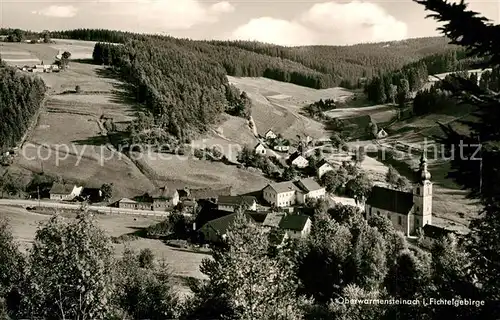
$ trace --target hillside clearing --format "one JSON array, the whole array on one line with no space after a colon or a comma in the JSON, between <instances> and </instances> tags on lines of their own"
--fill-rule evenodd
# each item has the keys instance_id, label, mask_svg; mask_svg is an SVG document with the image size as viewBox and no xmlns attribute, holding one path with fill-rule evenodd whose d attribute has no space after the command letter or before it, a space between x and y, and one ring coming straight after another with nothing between
<instances>
[{"instance_id":1,"label":"hillside clearing","mask_svg":"<svg viewBox=\"0 0 500 320\"><path fill-rule=\"evenodd\" d=\"M308 118L301 114L303 107L321 99L333 99L337 100L345 98L352 95L352 92L341 88L334 88L318 90L299 86L293 84L280 82L264 78L241 78L228 76L229 82L233 84L241 90L246 92L252 100L253 104L252 111L252 116L255 122L258 133L262 135L271 129L289 139L296 139L297 135L303 136L308 135L317 139L328 137L328 133L325 129L323 124Z\"/></svg>"},{"instance_id":2,"label":"hillside clearing","mask_svg":"<svg viewBox=\"0 0 500 320\"><path fill-rule=\"evenodd\" d=\"M206 160L197 160L178 155L152 153L150 156L145 156L138 160L142 167L146 167L147 171L151 171L155 173L157 179L173 185L179 185L193 187L208 187L216 189L232 186L235 194L252 192L264 188L269 181L260 174L247 169L240 169L233 165L227 165L220 162L214 162Z\"/></svg>"}]
</instances>

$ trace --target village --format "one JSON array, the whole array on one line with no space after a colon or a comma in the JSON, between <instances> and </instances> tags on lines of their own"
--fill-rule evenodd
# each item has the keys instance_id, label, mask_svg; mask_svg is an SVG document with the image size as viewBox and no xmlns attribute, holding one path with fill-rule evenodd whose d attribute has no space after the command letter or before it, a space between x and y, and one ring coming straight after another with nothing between
<instances>
[{"instance_id":1,"label":"village","mask_svg":"<svg viewBox=\"0 0 500 320\"><path fill-rule=\"evenodd\" d=\"M340 160L317 159L312 171L306 154L315 151L315 146L301 151L296 151L281 160L288 164L290 169L300 173L289 180L272 182L259 190L252 190L244 194L234 194L231 187L219 188L194 188L186 187L178 189L165 185L143 193L134 197L109 200L101 189L107 187L97 188L59 182L54 182L46 196L50 201L65 202L86 202L104 204L112 208L153 212L167 215L175 212L197 217L198 224L193 222L192 229L199 234L198 240L202 243L222 243L239 210L250 220L268 230L273 243L281 245L288 239L306 238L311 230L311 207L319 201L335 205L338 198L328 191L324 177L338 175L337 170L347 167L356 168L356 155L350 156L348 151ZM421 155L419 168L415 173L410 189L404 191L380 185L369 185L370 191L361 195L352 195L351 201L346 204L362 212L364 217L368 219L375 215L384 216L390 220L396 230L413 239L423 235L426 243L431 243L454 231L433 224L432 187L431 176L427 168L427 161L424 150ZM281 141L279 135L269 130L251 150L257 156L265 158L272 146L276 149L276 140ZM291 143L287 143L288 151ZM311 138L304 141L312 142ZM40 192L37 196L40 202Z\"/></svg>"}]
</instances>

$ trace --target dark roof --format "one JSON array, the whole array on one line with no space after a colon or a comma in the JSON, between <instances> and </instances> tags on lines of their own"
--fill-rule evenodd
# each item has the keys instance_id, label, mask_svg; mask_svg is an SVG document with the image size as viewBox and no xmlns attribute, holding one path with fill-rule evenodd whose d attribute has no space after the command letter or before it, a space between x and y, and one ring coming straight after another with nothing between
<instances>
[{"instance_id":1,"label":"dark roof","mask_svg":"<svg viewBox=\"0 0 500 320\"><path fill-rule=\"evenodd\" d=\"M201 228L210 227L215 230L221 235L222 235L226 234L228 229L232 226L236 218L238 213L234 213L232 214L226 215L208 222ZM253 218L249 215L245 214L246 218L253 222L254 222Z\"/></svg>"},{"instance_id":2,"label":"dark roof","mask_svg":"<svg viewBox=\"0 0 500 320\"><path fill-rule=\"evenodd\" d=\"M305 227L306 223L309 219L309 217L305 215L297 214L291 214L284 216L281 220L279 224L279 228L283 229L288 230L302 231Z\"/></svg>"},{"instance_id":3,"label":"dark roof","mask_svg":"<svg viewBox=\"0 0 500 320\"><path fill-rule=\"evenodd\" d=\"M305 178L307 179L302 179L296 182L296 185L303 191L307 193L311 192L312 191L318 190L323 188L313 179L315 178Z\"/></svg>"},{"instance_id":4,"label":"dark roof","mask_svg":"<svg viewBox=\"0 0 500 320\"><path fill-rule=\"evenodd\" d=\"M230 196L231 194L232 189L231 186L219 189L204 188L198 189L190 189L190 196L191 198L196 200L203 199L218 198L220 196Z\"/></svg>"},{"instance_id":5,"label":"dark roof","mask_svg":"<svg viewBox=\"0 0 500 320\"><path fill-rule=\"evenodd\" d=\"M239 206L244 205L252 206L255 201L256 203L256 198L252 196L219 196L217 202L218 204Z\"/></svg>"},{"instance_id":6,"label":"dark roof","mask_svg":"<svg viewBox=\"0 0 500 320\"><path fill-rule=\"evenodd\" d=\"M267 216L268 212L266 211L258 211L246 210L245 213L246 214L250 215L256 223L263 223Z\"/></svg>"},{"instance_id":7,"label":"dark roof","mask_svg":"<svg viewBox=\"0 0 500 320\"><path fill-rule=\"evenodd\" d=\"M289 159L288 157L289 162L292 162L299 157L303 155L299 152L297 151L293 153L289 156Z\"/></svg>"},{"instance_id":8,"label":"dark roof","mask_svg":"<svg viewBox=\"0 0 500 320\"><path fill-rule=\"evenodd\" d=\"M261 143L260 142L258 143L254 146L254 150L255 149L260 145L265 148L265 146Z\"/></svg>"},{"instance_id":9,"label":"dark roof","mask_svg":"<svg viewBox=\"0 0 500 320\"><path fill-rule=\"evenodd\" d=\"M443 227L437 226L435 225L425 224L422 229L425 236L428 237L432 238L437 240L447 236L449 234L454 233L454 232Z\"/></svg>"},{"instance_id":10,"label":"dark roof","mask_svg":"<svg viewBox=\"0 0 500 320\"><path fill-rule=\"evenodd\" d=\"M323 158L323 159L320 160L317 165L317 168L319 168L324 165L327 164L331 166L331 165L327 160Z\"/></svg>"},{"instance_id":11,"label":"dark roof","mask_svg":"<svg viewBox=\"0 0 500 320\"><path fill-rule=\"evenodd\" d=\"M64 184L58 183L54 183L51 188L49 192L51 194L71 194L72 190L73 192L74 185Z\"/></svg>"},{"instance_id":12,"label":"dark roof","mask_svg":"<svg viewBox=\"0 0 500 320\"><path fill-rule=\"evenodd\" d=\"M374 186L366 202L369 206L380 209L401 214L409 214L413 206L413 194L406 192L390 189L378 186Z\"/></svg>"}]
</instances>

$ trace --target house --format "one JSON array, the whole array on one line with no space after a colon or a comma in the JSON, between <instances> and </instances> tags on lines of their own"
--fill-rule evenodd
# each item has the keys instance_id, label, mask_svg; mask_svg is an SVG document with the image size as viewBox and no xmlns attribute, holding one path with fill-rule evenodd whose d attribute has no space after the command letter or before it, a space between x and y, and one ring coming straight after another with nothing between
<instances>
[{"instance_id":1,"label":"house","mask_svg":"<svg viewBox=\"0 0 500 320\"><path fill-rule=\"evenodd\" d=\"M226 236L226 234L229 229L234 223L238 213L233 213L210 221L204 224L198 231L201 235L204 241L209 242L216 243L223 242ZM253 221L253 218L249 215L245 213L245 217L250 221Z\"/></svg>"},{"instance_id":2,"label":"house","mask_svg":"<svg viewBox=\"0 0 500 320\"><path fill-rule=\"evenodd\" d=\"M312 224L311 220L308 215L296 214L286 214L281 220L279 224L279 228L285 231L290 239L297 239L306 237L310 233Z\"/></svg>"},{"instance_id":3,"label":"house","mask_svg":"<svg viewBox=\"0 0 500 320\"><path fill-rule=\"evenodd\" d=\"M262 224L262 227L267 228L278 228L281 220L286 214L286 212L271 212L267 214Z\"/></svg>"},{"instance_id":4,"label":"house","mask_svg":"<svg viewBox=\"0 0 500 320\"><path fill-rule=\"evenodd\" d=\"M305 168L309 165L309 161L298 152L296 152L290 156L288 160L289 164L293 166L295 166L299 168Z\"/></svg>"},{"instance_id":5,"label":"house","mask_svg":"<svg viewBox=\"0 0 500 320\"><path fill-rule=\"evenodd\" d=\"M321 178L326 172L333 171L334 169L332 165L330 163L323 159L318 164L317 171L317 175L318 179L322 179Z\"/></svg>"},{"instance_id":6,"label":"house","mask_svg":"<svg viewBox=\"0 0 500 320\"><path fill-rule=\"evenodd\" d=\"M242 209L248 210L257 211L257 202L255 197L251 196L219 196L217 200L217 209L225 211L234 212L239 208L244 208Z\"/></svg>"},{"instance_id":7,"label":"house","mask_svg":"<svg viewBox=\"0 0 500 320\"><path fill-rule=\"evenodd\" d=\"M326 188L322 187L312 178L306 178L298 181L296 183L300 190L297 194L297 201L300 203L306 203L306 200L310 198L318 199L324 197L326 193Z\"/></svg>"},{"instance_id":8,"label":"house","mask_svg":"<svg viewBox=\"0 0 500 320\"><path fill-rule=\"evenodd\" d=\"M272 130L268 130L265 135L265 138L268 139L276 139L277 137L277 136Z\"/></svg>"},{"instance_id":9,"label":"house","mask_svg":"<svg viewBox=\"0 0 500 320\"><path fill-rule=\"evenodd\" d=\"M75 185L64 184L58 183L54 183L51 188L49 192L51 201L52 200L72 200L76 197L79 196L83 188L84 187L79 187Z\"/></svg>"},{"instance_id":10,"label":"house","mask_svg":"<svg viewBox=\"0 0 500 320\"><path fill-rule=\"evenodd\" d=\"M378 186L373 187L370 195L365 203L365 217L369 218L376 214L386 216L390 219L396 230L402 231L406 236L415 236L418 229L423 227L428 224L432 224L432 187L431 176L427 168L427 160L424 151L421 157L419 170L416 173L416 178L412 192L405 192L386 188Z\"/></svg>"},{"instance_id":11,"label":"house","mask_svg":"<svg viewBox=\"0 0 500 320\"><path fill-rule=\"evenodd\" d=\"M152 199L153 210L164 210L173 207L177 205L179 201L179 195L177 191L178 190L166 188L168 187L166 186L159 188L149 195Z\"/></svg>"},{"instance_id":12,"label":"house","mask_svg":"<svg viewBox=\"0 0 500 320\"><path fill-rule=\"evenodd\" d=\"M265 146L261 143L258 143L254 148L254 152L257 154L265 155L266 154L266 150Z\"/></svg>"},{"instance_id":13,"label":"house","mask_svg":"<svg viewBox=\"0 0 500 320\"><path fill-rule=\"evenodd\" d=\"M133 209L139 209L140 203L136 201L127 198L123 198L117 202L117 206L118 208Z\"/></svg>"},{"instance_id":14,"label":"house","mask_svg":"<svg viewBox=\"0 0 500 320\"><path fill-rule=\"evenodd\" d=\"M290 146L289 145L285 145L280 143L276 145L272 148L276 151L283 152L288 152L290 150Z\"/></svg>"},{"instance_id":15,"label":"house","mask_svg":"<svg viewBox=\"0 0 500 320\"><path fill-rule=\"evenodd\" d=\"M268 203L277 207L283 207L295 205L297 200L296 193L301 190L295 185L293 181L286 181L279 183L271 183L266 186L263 190L263 197Z\"/></svg>"},{"instance_id":16,"label":"house","mask_svg":"<svg viewBox=\"0 0 500 320\"><path fill-rule=\"evenodd\" d=\"M378 139L382 139L387 137L388 135L388 134L384 129L380 129L376 135L377 140Z\"/></svg>"},{"instance_id":17,"label":"house","mask_svg":"<svg viewBox=\"0 0 500 320\"><path fill-rule=\"evenodd\" d=\"M287 181L279 183L270 183L262 190L264 199L269 203L277 207L285 207L294 205L297 203L304 203L309 198L321 198L326 194L326 190L322 187L312 178L308 178L297 181Z\"/></svg>"},{"instance_id":18,"label":"house","mask_svg":"<svg viewBox=\"0 0 500 320\"><path fill-rule=\"evenodd\" d=\"M456 234L451 230L447 229L443 227L429 224L427 224L422 227L423 238L423 242L422 244L427 247L432 247L433 243L442 239L446 237L451 234Z\"/></svg>"},{"instance_id":19,"label":"house","mask_svg":"<svg viewBox=\"0 0 500 320\"><path fill-rule=\"evenodd\" d=\"M189 194L188 198L195 201L202 200L214 200L214 201L220 196L228 196L232 195L232 187L230 186L218 189L208 188L192 189L188 189Z\"/></svg>"}]
</instances>

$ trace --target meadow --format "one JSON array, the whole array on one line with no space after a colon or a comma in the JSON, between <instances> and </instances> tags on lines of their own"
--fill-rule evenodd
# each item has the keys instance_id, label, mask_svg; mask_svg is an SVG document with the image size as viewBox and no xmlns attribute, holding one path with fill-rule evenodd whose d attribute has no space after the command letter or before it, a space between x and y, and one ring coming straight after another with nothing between
<instances>
[{"instance_id":1,"label":"meadow","mask_svg":"<svg viewBox=\"0 0 500 320\"><path fill-rule=\"evenodd\" d=\"M124 249L128 247L134 250L141 250L147 248L151 249L157 258L165 261L174 276L177 280L177 289L184 294L189 292L189 289L184 285L183 281L188 277L203 279L205 276L198 270L202 260L210 255L181 250L168 246L160 240L130 237L128 241L121 243L114 243L115 253L117 257L122 256ZM12 229L13 235L15 239L20 245L21 249L25 251L29 249L33 242L37 228L43 223L50 219L52 215L30 212L22 208L5 206L0 206L0 217L7 219ZM132 234L138 230L159 222L160 218L140 216L120 215L95 215L96 223L111 237L118 237L129 234ZM63 214L64 217L70 219L74 217L72 214Z\"/></svg>"}]
</instances>

